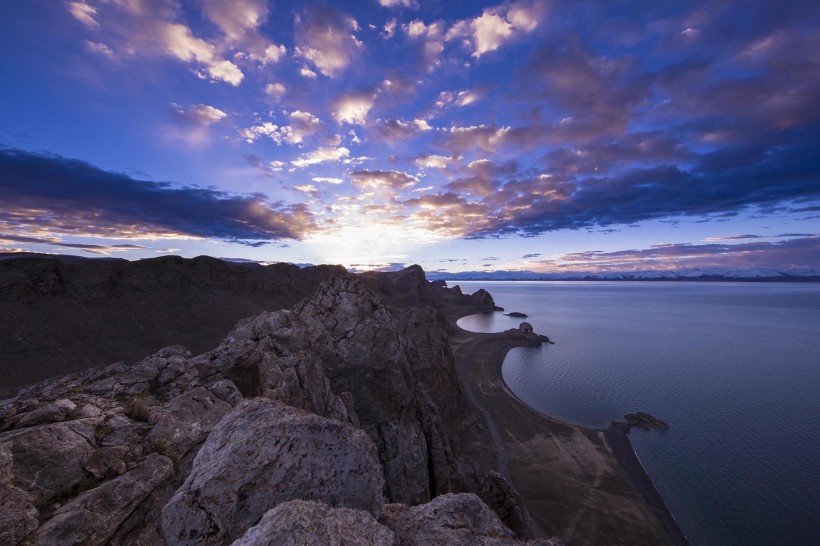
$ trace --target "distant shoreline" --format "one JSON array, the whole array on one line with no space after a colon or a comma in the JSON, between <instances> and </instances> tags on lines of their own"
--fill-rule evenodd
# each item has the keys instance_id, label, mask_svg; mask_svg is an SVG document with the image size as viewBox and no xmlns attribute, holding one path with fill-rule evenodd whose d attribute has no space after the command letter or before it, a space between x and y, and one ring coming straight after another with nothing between
<instances>
[{"instance_id":1,"label":"distant shoreline","mask_svg":"<svg viewBox=\"0 0 820 546\"><path fill-rule=\"evenodd\" d=\"M704 283L708 282L717 283L806 283L820 283L820 276L776 278L774 277L752 278L701 277L685 278L686 277L675 278L552 278L548 279L540 278L531 279L525 278L499 278L437 277L433 276L430 281L442 280L448 282L599 282L603 283L618 282L655 282L678 283L693 282Z\"/></svg>"}]
</instances>

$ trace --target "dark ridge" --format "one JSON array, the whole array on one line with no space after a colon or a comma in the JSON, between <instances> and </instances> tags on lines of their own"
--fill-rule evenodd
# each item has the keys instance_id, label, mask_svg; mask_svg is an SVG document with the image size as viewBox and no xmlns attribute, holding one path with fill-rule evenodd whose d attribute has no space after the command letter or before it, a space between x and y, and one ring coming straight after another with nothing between
<instances>
[{"instance_id":1,"label":"dark ridge","mask_svg":"<svg viewBox=\"0 0 820 546\"><path fill-rule=\"evenodd\" d=\"M342 266L320 265L301 269L296 265L280 263L267 266L228 262L205 256L189 259L167 256L136 261L28 254L20 255L8 254L0 257L0 346L0 397L10 396L20 387L51 377L117 361L134 362L168 345L183 344L196 354L214 347L239 320L269 310L286 308L311 295L322 281L348 273Z\"/></svg>"}]
</instances>

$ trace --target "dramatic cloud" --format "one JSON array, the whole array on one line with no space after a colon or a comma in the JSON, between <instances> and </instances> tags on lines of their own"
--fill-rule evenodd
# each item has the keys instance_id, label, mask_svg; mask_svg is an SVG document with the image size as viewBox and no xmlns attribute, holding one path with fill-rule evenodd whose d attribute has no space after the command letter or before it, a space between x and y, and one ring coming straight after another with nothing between
<instances>
[{"instance_id":1,"label":"dramatic cloud","mask_svg":"<svg viewBox=\"0 0 820 546\"><path fill-rule=\"evenodd\" d=\"M567 254L557 257L555 261L560 262L563 269L571 269L606 271L621 271L639 269L679 269L713 267L720 266L724 268L753 268L757 267L778 268L785 270L813 266L820 262L820 237L815 236L776 242L761 242L734 244L670 244L656 245L647 249L608 252L594 251Z\"/></svg>"},{"instance_id":2,"label":"dramatic cloud","mask_svg":"<svg viewBox=\"0 0 820 546\"><path fill-rule=\"evenodd\" d=\"M146 248L145 246L132 244L118 244L108 245L96 244L74 243L68 243L56 238L40 238L10 235L0 233L0 241L13 242L28 244L47 245L78 250L88 253L100 255L109 255L113 252L119 252Z\"/></svg>"},{"instance_id":3,"label":"dramatic cloud","mask_svg":"<svg viewBox=\"0 0 820 546\"><path fill-rule=\"evenodd\" d=\"M55 234L120 238L192 237L241 242L251 240L267 240L287 238L301 238L316 229L312 215L302 204L286 205L268 202L262 195L236 195L210 189L174 186L170 183L138 180L123 174L105 171L84 162L51 155L41 155L17 149L0 148L0 201L4 205L0 217L0 230L7 233Z\"/></svg>"},{"instance_id":4,"label":"dramatic cloud","mask_svg":"<svg viewBox=\"0 0 820 546\"><path fill-rule=\"evenodd\" d=\"M328 8L315 8L307 10L304 15L297 15L296 22L296 31L297 55L309 62L320 72L326 76L333 77L346 68L355 60L363 46L353 33L359 30L358 24L353 17L341 11Z\"/></svg>"}]
</instances>

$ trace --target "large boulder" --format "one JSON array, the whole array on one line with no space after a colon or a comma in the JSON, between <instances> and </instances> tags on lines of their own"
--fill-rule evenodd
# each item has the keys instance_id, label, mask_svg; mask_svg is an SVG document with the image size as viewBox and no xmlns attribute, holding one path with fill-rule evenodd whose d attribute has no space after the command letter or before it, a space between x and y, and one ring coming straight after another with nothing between
<instances>
[{"instance_id":1,"label":"large boulder","mask_svg":"<svg viewBox=\"0 0 820 546\"><path fill-rule=\"evenodd\" d=\"M232 546L293 546L312 545L335 546L349 545L364 546L390 546L396 542L392 531L378 523L370 512L348 508L332 508L320 502L296 500L281 504L268 511L259 523L247 531L241 538L234 542Z\"/></svg>"},{"instance_id":2,"label":"large boulder","mask_svg":"<svg viewBox=\"0 0 820 546\"><path fill-rule=\"evenodd\" d=\"M163 510L161 524L166 541L170 544L225 544L239 538L269 510L281 503L296 499L320 501L332 507L347 507L379 514L384 501L382 493L384 482L374 446L365 433L342 422L322 417L265 398L257 398L243 402L216 426L196 456L190 475Z\"/></svg>"}]
</instances>

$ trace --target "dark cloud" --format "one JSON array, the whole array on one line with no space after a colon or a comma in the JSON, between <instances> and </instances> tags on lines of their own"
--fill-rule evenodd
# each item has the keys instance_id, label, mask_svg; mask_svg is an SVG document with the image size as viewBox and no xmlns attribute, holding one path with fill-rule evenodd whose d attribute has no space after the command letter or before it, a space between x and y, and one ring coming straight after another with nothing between
<instances>
[{"instance_id":1,"label":"dark cloud","mask_svg":"<svg viewBox=\"0 0 820 546\"><path fill-rule=\"evenodd\" d=\"M0 233L0 241L48 245L74 249L94 254L107 255L113 252L147 248L145 246L132 244L124 244L104 245L98 244L68 243L56 238L41 238L4 234Z\"/></svg>"},{"instance_id":2,"label":"dark cloud","mask_svg":"<svg viewBox=\"0 0 820 546\"><path fill-rule=\"evenodd\" d=\"M0 228L9 231L45 230L52 233L128 238L175 235L207 238L230 241L263 241L287 238L298 239L315 229L313 216L303 204L287 205L268 202L263 195L237 195L211 189L177 186L167 182L136 180L127 175L103 170L83 161L9 148L0 148L0 201L4 205L0 217Z\"/></svg>"},{"instance_id":3,"label":"dark cloud","mask_svg":"<svg viewBox=\"0 0 820 546\"><path fill-rule=\"evenodd\" d=\"M671 244L657 245L647 249L617 251L613 252L591 251L568 254L559 257L564 269L628 270L638 266L649 269L714 266L747 268L752 267L768 267L788 269L809 266L816 266L820 261L820 237L813 236L777 242L759 242L732 244Z\"/></svg>"},{"instance_id":4,"label":"dark cloud","mask_svg":"<svg viewBox=\"0 0 820 546\"><path fill-rule=\"evenodd\" d=\"M539 253L533 253L529 254L526 254L521 257L524 259L540 257L542 255Z\"/></svg>"},{"instance_id":5,"label":"dark cloud","mask_svg":"<svg viewBox=\"0 0 820 546\"><path fill-rule=\"evenodd\" d=\"M458 180L447 185L445 194L427 195L405 202L407 206L449 207L448 216L453 217L454 231L468 237L488 237L515 233L526 236L557 230L628 225L647 220L684 216L700 216L709 221L735 217L741 209L778 207L785 203L799 203L792 212L814 212L820 197L820 129L776 130L757 138L759 145L740 144L701 154L686 153L687 160L679 162L666 161L667 154L679 154L671 139L663 146L655 146L657 134L640 135L634 142L646 142L645 151L632 152L637 157L643 155L646 165L637 160L622 164L616 158L605 169L575 168L594 160L594 155L580 163L561 159L560 154L544 156L551 169L535 177L528 173L501 183L495 178L477 178ZM452 212L468 210L484 212L482 220L462 225ZM596 150L617 149L624 147L599 140L590 145ZM431 229L440 229L441 223L428 211L424 211L425 218L432 220Z\"/></svg>"}]
</instances>

